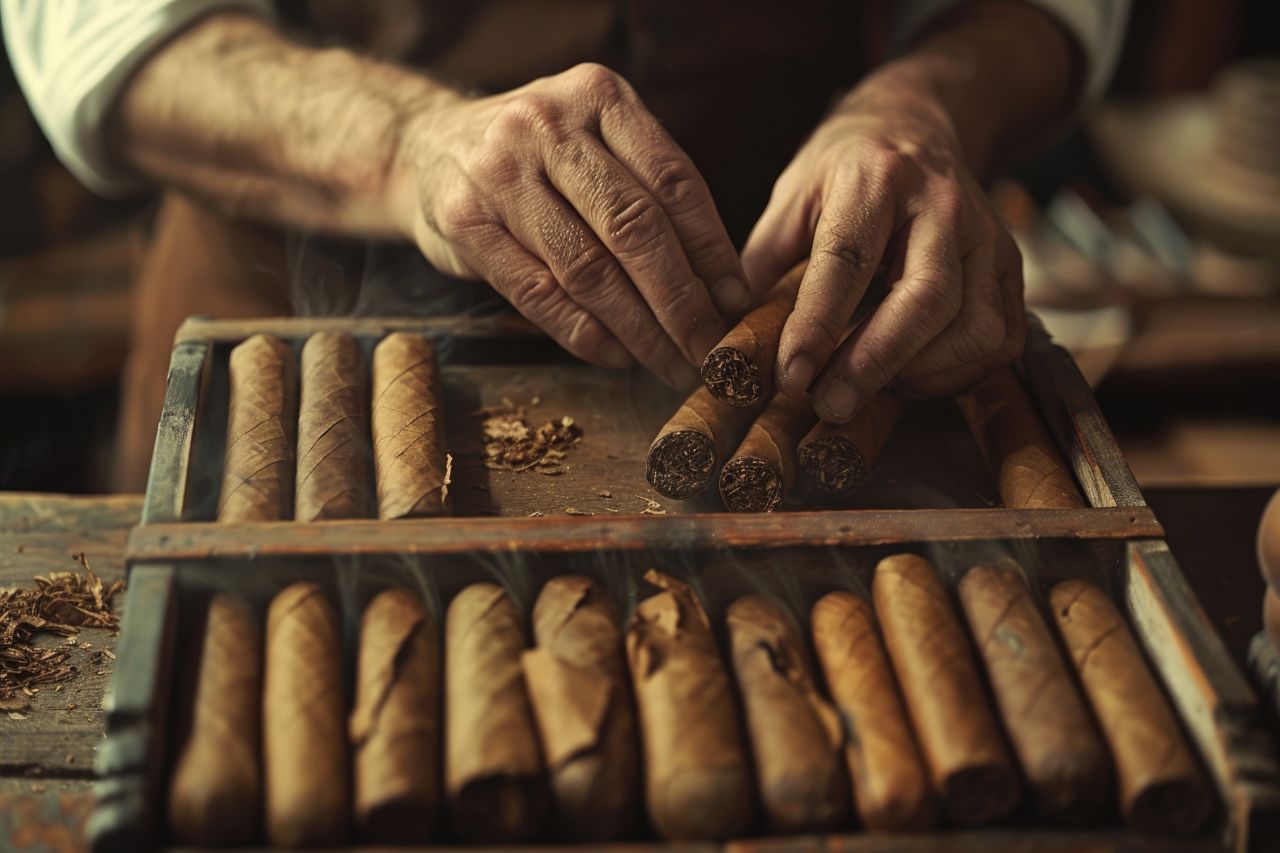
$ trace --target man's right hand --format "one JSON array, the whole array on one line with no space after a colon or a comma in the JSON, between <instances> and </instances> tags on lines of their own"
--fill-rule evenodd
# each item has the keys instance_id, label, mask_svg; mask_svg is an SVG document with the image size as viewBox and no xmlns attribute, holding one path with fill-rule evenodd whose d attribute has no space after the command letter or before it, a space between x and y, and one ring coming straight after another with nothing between
<instances>
[{"instance_id":1,"label":"man's right hand","mask_svg":"<svg viewBox=\"0 0 1280 853\"><path fill-rule=\"evenodd\" d=\"M486 279L523 314L573 354L603 367L622 367L637 361L674 386L691 387L699 380L695 368L726 331L726 320L746 310L750 300L745 276L704 181L694 165L621 77L601 65L585 64L504 94L471 100L461 98L425 113L405 126L389 189L396 219L435 267L457 276Z\"/></svg>"}]
</instances>

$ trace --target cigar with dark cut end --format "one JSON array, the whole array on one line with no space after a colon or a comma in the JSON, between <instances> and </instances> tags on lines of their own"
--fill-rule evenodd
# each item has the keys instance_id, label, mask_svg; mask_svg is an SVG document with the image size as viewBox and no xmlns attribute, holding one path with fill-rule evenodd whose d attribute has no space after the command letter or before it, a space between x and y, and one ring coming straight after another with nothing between
<instances>
[{"instance_id":1,"label":"cigar with dark cut end","mask_svg":"<svg viewBox=\"0 0 1280 853\"><path fill-rule=\"evenodd\" d=\"M1085 504L1078 491L1073 477L1041 421L1035 407L1013 369L1006 366L994 372L977 387L957 397L956 401L976 440L1005 507L1011 509L1083 508Z\"/></svg>"},{"instance_id":2,"label":"cigar with dark cut end","mask_svg":"<svg viewBox=\"0 0 1280 853\"><path fill-rule=\"evenodd\" d=\"M332 845L346 838L350 805L349 773L340 633L337 615L317 586L302 581L285 588L272 601L267 615L265 673L262 703L264 750L266 840L274 847L306 847Z\"/></svg>"},{"instance_id":3,"label":"cigar with dark cut end","mask_svg":"<svg viewBox=\"0 0 1280 853\"><path fill-rule=\"evenodd\" d=\"M622 631L616 606L593 580L578 575L552 578L541 590L533 611L533 627L536 647L524 652L522 665L542 743L553 798L557 836L579 841L602 841L626 837L636 828L640 814L641 776L638 733L623 654Z\"/></svg>"},{"instance_id":4,"label":"cigar with dark cut end","mask_svg":"<svg viewBox=\"0 0 1280 853\"><path fill-rule=\"evenodd\" d=\"M843 733L838 711L819 694L808 665L803 638L785 610L775 601L762 595L745 595L728 608L726 620L737 684L744 703L760 798L772 829L781 833L798 833L833 829L844 824L849 816L849 787L843 763Z\"/></svg>"},{"instance_id":5,"label":"cigar with dark cut end","mask_svg":"<svg viewBox=\"0 0 1280 853\"><path fill-rule=\"evenodd\" d=\"M357 667L355 701L349 724L353 753L355 822L361 839L374 843L426 843L436 834L441 808L442 740L441 666L438 627L419 597L406 589L394 588L381 592L371 600L363 613Z\"/></svg>"},{"instance_id":6,"label":"cigar with dark cut end","mask_svg":"<svg viewBox=\"0 0 1280 853\"><path fill-rule=\"evenodd\" d=\"M726 507L735 512L770 512L796 487L800 468L796 455L797 444L814 423L816 416L808 399L777 394L751 426L737 450L722 468L719 479L719 493Z\"/></svg>"},{"instance_id":7,"label":"cigar with dark cut end","mask_svg":"<svg viewBox=\"0 0 1280 853\"><path fill-rule=\"evenodd\" d=\"M937 792L948 818L961 825L989 824L1007 816L1016 807L1019 797L1018 775L1005 749L1001 733L990 707L964 631L931 564L917 555L903 554L884 558L876 567L873 583L873 598L887 648Z\"/></svg>"},{"instance_id":8,"label":"cigar with dark cut end","mask_svg":"<svg viewBox=\"0 0 1280 853\"><path fill-rule=\"evenodd\" d=\"M450 473L444 429L443 391L433 345L420 335L397 331L383 339L376 347L373 354L371 419L379 514L380 519L398 519L446 514L449 510L448 489Z\"/></svg>"},{"instance_id":9,"label":"cigar with dark cut end","mask_svg":"<svg viewBox=\"0 0 1280 853\"><path fill-rule=\"evenodd\" d=\"M1121 811L1132 826L1147 833L1188 835L1197 831L1209 816L1213 799L1196 760L1185 741L1177 721L1120 612L1101 589L1084 581L1072 580L1056 585L1049 596L1056 623L1115 760Z\"/></svg>"},{"instance_id":10,"label":"cigar with dark cut end","mask_svg":"<svg viewBox=\"0 0 1280 853\"><path fill-rule=\"evenodd\" d=\"M797 451L801 466L819 488L832 495L845 496L855 491L868 476L904 411L904 405L893 392L883 391L873 397L853 419L843 425L820 420L800 442Z\"/></svg>"},{"instance_id":11,"label":"cigar with dark cut end","mask_svg":"<svg viewBox=\"0 0 1280 853\"><path fill-rule=\"evenodd\" d=\"M734 698L707 615L689 585L650 569L645 580L664 591L638 603L626 633L626 649L639 712L645 760L646 808L657 835L670 840L720 839L742 835L752 826L752 775L740 731Z\"/></svg>"},{"instance_id":12,"label":"cigar with dark cut end","mask_svg":"<svg viewBox=\"0 0 1280 853\"><path fill-rule=\"evenodd\" d=\"M298 377L296 360L292 347L276 338L256 334L235 347L229 358L229 405L222 485L217 514L219 522L246 522L287 520L292 516L296 442Z\"/></svg>"},{"instance_id":13,"label":"cigar with dark cut end","mask_svg":"<svg viewBox=\"0 0 1280 853\"><path fill-rule=\"evenodd\" d=\"M1096 816L1110 797L1111 783L1110 758L1051 633L1035 603L1016 563L978 565L965 574L957 589L1010 738L1040 815L1048 820L1080 824Z\"/></svg>"},{"instance_id":14,"label":"cigar with dark cut end","mask_svg":"<svg viewBox=\"0 0 1280 853\"><path fill-rule=\"evenodd\" d=\"M934 825L936 814L929 780L889 662L880 639L870 605L854 593L839 591L827 594L814 605L811 616L814 645L829 690L846 730L844 751L859 817L867 830L888 832L923 831Z\"/></svg>"},{"instance_id":15,"label":"cigar with dark cut end","mask_svg":"<svg viewBox=\"0 0 1280 853\"><path fill-rule=\"evenodd\" d=\"M246 845L255 839L258 830L262 792L259 712L261 697L262 648L259 630L243 601L221 593L210 601L200 642L195 685L186 731L172 778L168 802L169 823L178 841L195 846Z\"/></svg>"},{"instance_id":16,"label":"cigar with dark cut end","mask_svg":"<svg viewBox=\"0 0 1280 853\"><path fill-rule=\"evenodd\" d=\"M646 463L646 479L653 488L668 498L683 500L698 494L713 482L720 465L735 449L752 422L756 409L731 407L716 400L705 387L698 387L659 432L647 454Z\"/></svg>"},{"instance_id":17,"label":"cigar with dark cut end","mask_svg":"<svg viewBox=\"0 0 1280 853\"><path fill-rule=\"evenodd\" d=\"M475 583L456 594L447 611L445 633L445 677L446 793L453 830L468 843L497 843L527 841L536 835L543 824L548 804L537 732L522 672L521 655L527 643L523 620L513 601L501 587L490 583Z\"/></svg>"},{"instance_id":18,"label":"cigar with dark cut end","mask_svg":"<svg viewBox=\"0 0 1280 853\"><path fill-rule=\"evenodd\" d=\"M302 522L368 517L370 508L368 392L363 359L358 342L351 335L340 332L319 332L310 336L301 352L301 384L298 421L298 452L294 518Z\"/></svg>"},{"instance_id":19,"label":"cigar with dark cut end","mask_svg":"<svg viewBox=\"0 0 1280 853\"><path fill-rule=\"evenodd\" d=\"M772 397L776 386L774 376L777 353L783 326L794 307L799 287L808 263L807 259L792 269L775 285L761 305L747 314L704 359L701 372L704 385L715 398L732 406L751 407Z\"/></svg>"}]
</instances>

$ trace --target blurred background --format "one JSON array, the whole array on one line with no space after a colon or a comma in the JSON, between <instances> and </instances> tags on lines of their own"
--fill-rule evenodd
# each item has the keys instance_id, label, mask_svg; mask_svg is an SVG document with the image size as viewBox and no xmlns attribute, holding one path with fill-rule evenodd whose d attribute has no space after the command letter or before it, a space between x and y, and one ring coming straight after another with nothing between
<instances>
[{"instance_id":1,"label":"blurred background","mask_svg":"<svg viewBox=\"0 0 1280 853\"><path fill-rule=\"evenodd\" d=\"M1280 484L1280 36L1265 0L1146 0L1134 3L1126 50L1108 97L1051 150L990 189L1021 245L1027 264L1028 303L1081 362L1143 487L1260 486ZM120 383L135 306L131 290L156 208L154 199L110 203L87 193L56 161L26 107L6 59L0 65L0 266L0 491L109 492Z\"/></svg>"}]
</instances>

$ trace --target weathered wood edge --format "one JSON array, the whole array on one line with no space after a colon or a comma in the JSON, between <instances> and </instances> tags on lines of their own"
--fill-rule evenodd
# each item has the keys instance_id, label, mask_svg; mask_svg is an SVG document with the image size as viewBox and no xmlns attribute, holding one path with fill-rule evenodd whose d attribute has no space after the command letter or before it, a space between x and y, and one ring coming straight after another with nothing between
<instances>
[{"instance_id":1,"label":"weathered wood edge","mask_svg":"<svg viewBox=\"0 0 1280 853\"><path fill-rule=\"evenodd\" d=\"M176 344L172 354L163 410L159 421L142 512L141 524L174 521L180 518L186 490L191 444L198 411L203 373L210 346L204 341L187 341Z\"/></svg>"},{"instance_id":2,"label":"weathered wood edge","mask_svg":"<svg viewBox=\"0 0 1280 853\"><path fill-rule=\"evenodd\" d=\"M761 548L808 546L865 546L917 541L965 541L1049 538L1072 539L1124 539L1164 536L1163 529L1148 508L1029 510L980 509L811 511L787 513L734 514L724 513L680 516L618 515L590 518L564 516L532 518L510 517L440 518L394 521L360 520L305 523L287 522L248 523L229 526L206 523L169 523L138 526L131 533L125 557L130 562L203 559L213 557L321 556L335 554L395 554L492 552L552 552L631 551L648 549Z\"/></svg>"},{"instance_id":3,"label":"weathered wood edge","mask_svg":"<svg viewBox=\"0 0 1280 853\"><path fill-rule=\"evenodd\" d=\"M467 337L546 338L545 333L519 315L497 314L470 316L451 315L416 317L289 317L238 319L213 319L194 317L183 322L175 336L175 345L191 342L238 342L256 334L303 338L320 331L343 331L359 337L380 337L392 331L410 330L423 333Z\"/></svg>"},{"instance_id":4,"label":"weathered wood edge","mask_svg":"<svg viewBox=\"0 0 1280 853\"><path fill-rule=\"evenodd\" d=\"M1028 332L1022 367L1025 378L1054 439L1067 458L1090 504L1096 507L1139 507L1147 504L1088 384L1071 355L1055 343L1035 314L1028 314Z\"/></svg>"},{"instance_id":5,"label":"weathered wood edge","mask_svg":"<svg viewBox=\"0 0 1280 853\"><path fill-rule=\"evenodd\" d=\"M1280 821L1280 766L1276 762L1275 741L1263 726L1257 699L1197 601L1165 541L1132 541L1128 547L1129 573L1125 600L1144 648L1154 664L1200 752L1228 810L1227 828L1236 830L1229 842L1236 851L1260 849Z\"/></svg>"},{"instance_id":6,"label":"weathered wood edge","mask_svg":"<svg viewBox=\"0 0 1280 853\"><path fill-rule=\"evenodd\" d=\"M130 574L120 639L117 645L117 665L103 705L107 734L95 760L95 806L85 832L94 851L131 851L152 847L161 821L161 788L172 671L176 612L172 566L140 566Z\"/></svg>"}]
</instances>

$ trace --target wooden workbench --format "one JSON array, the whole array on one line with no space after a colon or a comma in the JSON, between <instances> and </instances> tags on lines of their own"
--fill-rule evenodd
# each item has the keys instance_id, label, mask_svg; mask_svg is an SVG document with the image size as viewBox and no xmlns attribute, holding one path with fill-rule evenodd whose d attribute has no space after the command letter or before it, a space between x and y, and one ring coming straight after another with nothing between
<instances>
[{"instance_id":1,"label":"wooden workbench","mask_svg":"<svg viewBox=\"0 0 1280 853\"><path fill-rule=\"evenodd\" d=\"M80 849L81 827L92 806L91 778L95 750L103 735L101 706L111 671L111 659L91 664L92 650L114 647L115 639L107 630L85 629L78 640L92 648L73 653L81 674L58 691L48 686L30 700L31 708L19 720L0 713L0 850L62 851ZM1260 604L1263 587L1257 568L1253 536L1271 489L1147 489L1146 497L1165 527L1169 544L1201 602L1238 664L1243 668L1248 640L1260 627ZM80 497L0 493L0 586L31 585L31 577L53 571L78 569L73 553L83 550L95 572L106 582L124 577L123 553L128 531L138 521L142 496Z\"/></svg>"}]
</instances>

